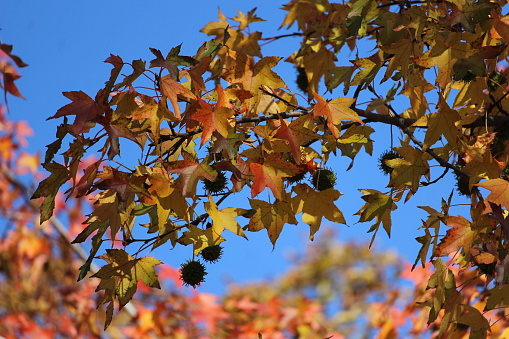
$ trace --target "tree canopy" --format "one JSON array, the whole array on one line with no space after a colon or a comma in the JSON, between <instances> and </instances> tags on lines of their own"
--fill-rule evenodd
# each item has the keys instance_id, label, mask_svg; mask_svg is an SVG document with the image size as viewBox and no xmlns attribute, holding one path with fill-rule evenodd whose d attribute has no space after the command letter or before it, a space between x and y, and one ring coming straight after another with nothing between
<instances>
[{"instance_id":1,"label":"tree canopy","mask_svg":"<svg viewBox=\"0 0 509 339\"><path fill-rule=\"evenodd\" d=\"M56 140L48 146L41 166L51 174L41 181L31 198L40 202L40 224L52 219L57 204L73 203L82 214L83 197L94 201L72 243L90 243L91 249L76 275L79 281L89 276L100 279L96 291L101 293L97 304L106 305L105 328L113 321L115 303L122 310L142 287L161 288L157 268L163 262L147 252L158 247L190 246L190 260L181 264L180 277L185 284L196 287L206 278L207 269L228 245L227 235L249 238L250 233L264 230L274 247L285 225L306 223L312 240L325 220L346 225L341 205L347 199L361 199L364 203L354 218L369 225L373 243L379 231L391 234L391 219L397 208L425 191L450 183L445 179L452 176L457 185L420 208L429 215L425 220L410 220L408 225L423 232L415 241L419 246L412 268L425 277L415 284L414 297L405 311L431 326L413 327L414 335L431 331L438 337L484 338L505 333L506 296L509 286L509 225L507 219L509 204L509 132L508 69L509 18L505 1L360 0L334 4L326 0L292 0L281 8L287 13L280 27L295 31L268 38L254 29L261 20L254 9L230 18L219 11L218 21L206 23L201 31L210 37L191 55L181 55L181 45L151 50L154 59L126 61L114 54L104 60L111 65L111 73L97 93L64 92L70 102L48 118L62 121L56 131ZM357 196L341 197L338 171L329 163L333 157L351 158L350 171L384 171L388 180L379 187L368 187L359 179ZM264 56L264 43L275 44L291 36L301 40L286 56ZM373 143L389 140L390 148L380 156L373 155L371 168L356 168L354 161L362 151L372 156ZM295 68L298 92L274 70L277 65L286 62ZM15 85L17 70L2 68L4 93L21 96ZM395 337L398 324L381 316L379 338ZM140 157L121 157L123 147L130 142L140 148ZM2 52L20 68L24 63L2 44ZM341 58L344 49L354 54L352 61ZM380 304L379 312L392 305L396 299ZM97 258L104 266L92 270ZM68 202L63 203L58 196L63 191ZM374 137L381 130L383 141ZM362 283L352 290L362 290Z\"/></svg>"}]
</instances>

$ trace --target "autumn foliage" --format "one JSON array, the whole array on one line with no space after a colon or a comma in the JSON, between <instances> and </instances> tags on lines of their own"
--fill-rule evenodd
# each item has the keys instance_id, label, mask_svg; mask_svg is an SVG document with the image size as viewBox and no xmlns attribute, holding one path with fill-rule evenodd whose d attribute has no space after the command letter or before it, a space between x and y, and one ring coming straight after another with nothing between
<instances>
[{"instance_id":1,"label":"autumn foliage","mask_svg":"<svg viewBox=\"0 0 509 339\"><path fill-rule=\"evenodd\" d=\"M21 150L29 128L22 123L11 124L3 111L0 117L1 212L13 226L0 241L2 295L0 331L9 336L99 336L106 329L111 336L193 338L341 338L357 333L384 338L418 336L444 338L502 338L509 335L506 318L509 287L509 169L509 113L507 57L509 53L509 20L506 3L498 1L390 1L361 0L338 3L321 0L292 0L281 8L287 13L280 27L297 31L266 38L254 28L260 20L255 9L228 19L220 10L217 21L206 24L201 31L210 37L191 56L181 54L181 46L170 47L168 52L151 47L154 59L127 61L113 54L106 59L112 70L98 93L64 92L70 102L48 119L59 119L55 141L48 145L41 165L49 174L42 179L37 171L38 158ZM250 233L263 230L274 247L285 225L308 224L310 239L319 238L322 223L347 224L342 210L341 176L330 160L338 155L352 159L348 170L358 170L354 161L362 151L372 156L372 171L384 170L388 181L374 188L358 182L359 195L346 198L363 202L354 220L369 225L373 245L380 230L391 236L392 217L400 206L422 192L454 182L444 195L418 208L427 214L426 220L409 220L409 227L420 228L414 265L385 253L352 244L334 245L327 236L275 283L231 289L222 299L196 290L189 294L181 285L200 286L210 265L198 263L214 248L227 248L230 236L249 239ZM11 53L11 46L1 45L0 62L4 94L22 97L15 84L24 63ZM188 245L190 261L164 263L149 250ZM296 36L301 40L286 56L264 56L261 45ZM389 124L392 131L382 136L391 148L380 157L372 152L376 134ZM283 64L295 68L295 78L283 79L274 69ZM77 253L70 243L87 245L89 254ZM25 177L39 181L32 193ZM125 149L137 149L138 157L126 153ZM67 230L62 228L61 215L66 215ZM349 51L352 60L338 57ZM33 219L38 207L40 220Z\"/></svg>"}]
</instances>

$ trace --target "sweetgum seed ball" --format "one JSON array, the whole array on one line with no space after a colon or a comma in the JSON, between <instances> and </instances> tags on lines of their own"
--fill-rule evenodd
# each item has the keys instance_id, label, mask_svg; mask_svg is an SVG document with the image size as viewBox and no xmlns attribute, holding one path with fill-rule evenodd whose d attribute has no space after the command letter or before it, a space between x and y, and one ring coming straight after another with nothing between
<instances>
[{"instance_id":1,"label":"sweetgum seed ball","mask_svg":"<svg viewBox=\"0 0 509 339\"><path fill-rule=\"evenodd\" d=\"M220 258L223 252L222 253L223 248L219 245L212 245L214 246L209 246L205 248L201 251L201 255L203 259L207 262L213 263L217 262Z\"/></svg>"},{"instance_id":2,"label":"sweetgum seed ball","mask_svg":"<svg viewBox=\"0 0 509 339\"><path fill-rule=\"evenodd\" d=\"M213 194L216 193L222 193L226 188L227 183L227 179L224 173L219 171L217 177L215 181L211 181L207 179L203 180L204 185L204 189Z\"/></svg>"},{"instance_id":3,"label":"sweetgum seed ball","mask_svg":"<svg viewBox=\"0 0 509 339\"><path fill-rule=\"evenodd\" d=\"M334 186L336 182L336 176L334 172L328 169L317 169L314 174L311 181L314 187L319 191L321 191L334 187Z\"/></svg>"},{"instance_id":4,"label":"sweetgum seed ball","mask_svg":"<svg viewBox=\"0 0 509 339\"><path fill-rule=\"evenodd\" d=\"M304 179L306 173L304 172L300 173L299 173L291 177L286 177L285 179L288 183L292 184L297 183Z\"/></svg>"},{"instance_id":5,"label":"sweetgum seed ball","mask_svg":"<svg viewBox=\"0 0 509 339\"><path fill-rule=\"evenodd\" d=\"M297 70L298 73L296 81L298 87L302 92L307 93L308 91L309 84L308 80L307 75L304 68L302 67L298 67Z\"/></svg>"},{"instance_id":6,"label":"sweetgum seed ball","mask_svg":"<svg viewBox=\"0 0 509 339\"><path fill-rule=\"evenodd\" d=\"M387 160L391 160L399 158L401 158L399 154L392 150L390 150L385 152L380 156L379 161L379 167L382 172L387 175L391 173L393 169L392 167L388 166L386 162Z\"/></svg>"},{"instance_id":7,"label":"sweetgum seed ball","mask_svg":"<svg viewBox=\"0 0 509 339\"><path fill-rule=\"evenodd\" d=\"M472 194L469 184L469 179L455 172L454 174L456 179L456 189L460 195L469 196ZM462 169L465 166L457 165L458 168Z\"/></svg>"},{"instance_id":8,"label":"sweetgum seed ball","mask_svg":"<svg viewBox=\"0 0 509 339\"><path fill-rule=\"evenodd\" d=\"M492 276L495 274L496 262L492 262L494 263L486 264L481 264L483 263L477 264L480 272L488 276Z\"/></svg>"},{"instance_id":9,"label":"sweetgum seed ball","mask_svg":"<svg viewBox=\"0 0 509 339\"><path fill-rule=\"evenodd\" d=\"M186 285L195 288L206 280L204 278L207 273L203 264L199 261L194 260L190 260L185 263L181 265L180 272L181 275L180 278L184 283Z\"/></svg>"}]
</instances>

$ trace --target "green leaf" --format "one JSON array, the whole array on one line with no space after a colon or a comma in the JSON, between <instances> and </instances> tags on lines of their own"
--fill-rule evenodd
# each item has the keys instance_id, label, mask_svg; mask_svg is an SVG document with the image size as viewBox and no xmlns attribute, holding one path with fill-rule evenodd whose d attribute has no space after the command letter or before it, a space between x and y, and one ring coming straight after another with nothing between
<instances>
[{"instance_id":1,"label":"green leaf","mask_svg":"<svg viewBox=\"0 0 509 339\"><path fill-rule=\"evenodd\" d=\"M197 56L196 54L196 59L202 59L200 58L210 57L211 59L215 58L215 57L219 51L223 46L221 43L216 40L210 40L210 41L203 43L203 44L198 51Z\"/></svg>"},{"instance_id":2,"label":"green leaf","mask_svg":"<svg viewBox=\"0 0 509 339\"><path fill-rule=\"evenodd\" d=\"M90 270L91 264L103 242L102 238L104 234L107 229L108 223L104 222L99 224L97 228L93 227L92 228L90 224L86 229L90 233L98 229L98 231L92 238L92 247L89 256L84 264L80 268L80 272L77 281L82 280ZM71 243L77 243L76 239L80 238L82 236L83 232Z\"/></svg>"},{"instance_id":3,"label":"green leaf","mask_svg":"<svg viewBox=\"0 0 509 339\"><path fill-rule=\"evenodd\" d=\"M57 127L57 131L56 134L57 140L46 146L47 150L45 156L44 165L50 163L48 162L52 161L54 156L58 151L61 147L61 146L63 139L67 134L68 128L67 121L67 117L64 116L64 122L60 125Z\"/></svg>"},{"instance_id":4,"label":"green leaf","mask_svg":"<svg viewBox=\"0 0 509 339\"><path fill-rule=\"evenodd\" d=\"M40 207L40 222L42 223L52 217L55 204L55 198L61 186L69 180L69 173L68 168L55 162L47 164L43 164L44 168L52 174L49 177L40 182L36 190L30 199L36 199L44 196L44 200Z\"/></svg>"}]
</instances>

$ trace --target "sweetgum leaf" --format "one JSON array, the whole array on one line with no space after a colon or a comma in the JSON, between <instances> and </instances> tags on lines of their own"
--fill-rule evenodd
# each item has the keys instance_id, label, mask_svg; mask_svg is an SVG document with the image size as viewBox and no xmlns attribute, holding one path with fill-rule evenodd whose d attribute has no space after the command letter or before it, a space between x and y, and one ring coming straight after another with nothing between
<instances>
[{"instance_id":1,"label":"sweetgum leaf","mask_svg":"<svg viewBox=\"0 0 509 339\"><path fill-rule=\"evenodd\" d=\"M44 200L40 207L40 222L42 223L52 217L55 204L55 198L61 186L69 180L69 170L64 166L53 161L52 163L44 164L43 167L52 174L49 177L41 181L30 199L36 199L44 196Z\"/></svg>"},{"instance_id":2,"label":"sweetgum leaf","mask_svg":"<svg viewBox=\"0 0 509 339\"><path fill-rule=\"evenodd\" d=\"M102 110L95 101L82 91L73 91L69 92L65 92L62 94L73 102L66 105L59 109L56 114L49 118L47 120L70 115L75 115L76 117L70 129L75 135L82 133L88 132L92 126L94 126L93 120L97 117L102 114Z\"/></svg>"},{"instance_id":3,"label":"sweetgum leaf","mask_svg":"<svg viewBox=\"0 0 509 339\"><path fill-rule=\"evenodd\" d=\"M462 216L448 216L446 223L448 227L451 227L438 245L435 250L434 255L439 257L447 255L463 247L468 254L473 239L477 232L472 230L471 223Z\"/></svg>"}]
</instances>

